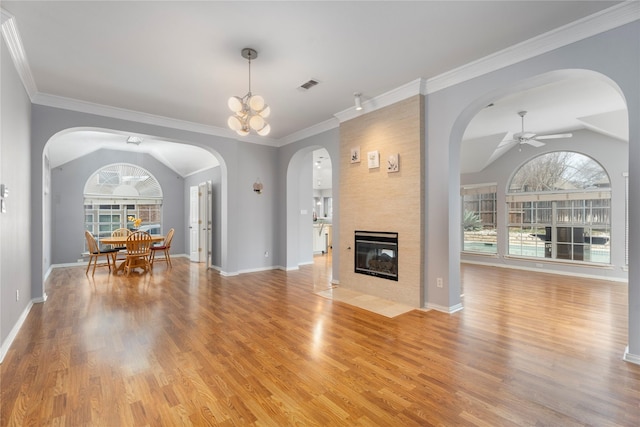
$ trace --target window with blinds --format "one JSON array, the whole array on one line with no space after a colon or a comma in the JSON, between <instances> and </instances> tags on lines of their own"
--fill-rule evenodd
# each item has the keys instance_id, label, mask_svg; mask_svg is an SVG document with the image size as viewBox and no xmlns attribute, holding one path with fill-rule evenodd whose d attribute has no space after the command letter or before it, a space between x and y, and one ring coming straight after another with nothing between
<instances>
[{"instance_id":1,"label":"window with blinds","mask_svg":"<svg viewBox=\"0 0 640 427\"><path fill-rule=\"evenodd\" d=\"M129 217L142 218L142 224L140 228L155 234L161 234L163 194L159 182L146 170L136 165L121 163L106 166L97 171L87 180L84 190L84 203L85 229L91 232L98 240L102 237L110 236L113 230L120 228L133 228L133 224Z\"/></svg>"}]
</instances>

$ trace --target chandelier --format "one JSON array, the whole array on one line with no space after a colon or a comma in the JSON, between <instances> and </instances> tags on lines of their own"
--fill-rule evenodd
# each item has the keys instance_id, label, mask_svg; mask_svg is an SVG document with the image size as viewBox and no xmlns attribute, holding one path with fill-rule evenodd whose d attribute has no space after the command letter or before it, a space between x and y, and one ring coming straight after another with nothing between
<instances>
[{"instance_id":1,"label":"chandelier","mask_svg":"<svg viewBox=\"0 0 640 427\"><path fill-rule=\"evenodd\" d=\"M228 103L229 108L234 114L229 117L228 121L228 125L231 129L236 131L240 136L247 136L251 130L255 131L258 135L265 136L269 134L271 127L265 120L270 114L270 107L266 105L263 97L251 94L251 60L257 58L258 54L256 50L249 48L243 48L240 54L249 61L249 91L244 97L233 96L229 98Z\"/></svg>"}]
</instances>

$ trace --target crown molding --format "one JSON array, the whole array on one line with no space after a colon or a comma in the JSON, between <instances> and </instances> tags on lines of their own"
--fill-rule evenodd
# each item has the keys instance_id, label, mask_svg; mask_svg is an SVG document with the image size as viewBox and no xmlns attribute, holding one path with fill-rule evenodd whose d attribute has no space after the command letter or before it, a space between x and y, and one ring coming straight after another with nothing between
<instances>
[{"instance_id":1,"label":"crown molding","mask_svg":"<svg viewBox=\"0 0 640 427\"><path fill-rule=\"evenodd\" d=\"M380 109L416 95L425 93L427 80L419 78L397 88L370 99L361 101L362 110L357 111L354 106L337 113L334 115L341 123L367 113Z\"/></svg>"},{"instance_id":2,"label":"crown molding","mask_svg":"<svg viewBox=\"0 0 640 427\"><path fill-rule=\"evenodd\" d=\"M317 135L324 132L339 127L339 122L334 118L329 119L299 131L293 133L282 138L278 140L278 147L284 146L294 142L300 141L306 138Z\"/></svg>"},{"instance_id":3,"label":"crown molding","mask_svg":"<svg viewBox=\"0 0 640 427\"><path fill-rule=\"evenodd\" d=\"M334 115L335 119L331 119L279 139L268 138L251 135L240 137L229 129L206 125L113 107L45 94L39 93L29 66L13 15L0 8L2 23L2 33L22 82L32 102L37 104L121 119L211 135L269 146L280 147L334 128L343 122L387 106L418 94L426 95L551 51L640 19L640 1L628 0L604 10L515 45L429 79L419 78L404 85L380 95L362 102L362 110L357 112L353 106Z\"/></svg>"},{"instance_id":4,"label":"crown molding","mask_svg":"<svg viewBox=\"0 0 640 427\"><path fill-rule=\"evenodd\" d=\"M256 135L248 135L245 137L239 137L232 129L223 128L161 116L104 105L53 95L38 93L32 99L32 103L40 105L63 109L136 122L210 135L263 145L273 146L277 146L277 140L270 138L261 137Z\"/></svg>"},{"instance_id":5,"label":"crown molding","mask_svg":"<svg viewBox=\"0 0 640 427\"><path fill-rule=\"evenodd\" d=\"M30 99L37 93L37 87L30 68L17 27L14 16L0 8L1 26L1 32L20 78Z\"/></svg>"},{"instance_id":6,"label":"crown molding","mask_svg":"<svg viewBox=\"0 0 640 427\"><path fill-rule=\"evenodd\" d=\"M432 93L514 64L529 59L587 38L632 22L640 18L640 1L626 1L619 4L530 39L489 55L477 60L429 79L427 83L427 92Z\"/></svg>"}]
</instances>

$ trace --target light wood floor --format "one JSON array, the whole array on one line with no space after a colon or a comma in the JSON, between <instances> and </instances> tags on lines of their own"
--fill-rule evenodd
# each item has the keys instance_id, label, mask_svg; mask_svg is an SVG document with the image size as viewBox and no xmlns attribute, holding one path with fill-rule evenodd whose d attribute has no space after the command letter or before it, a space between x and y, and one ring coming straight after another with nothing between
<instances>
[{"instance_id":1,"label":"light wood floor","mask_svg":"<svg viewBox=\"0 0 640 427\"><path fill-rule=\"evenodd\" d=\"M109 275L106 269L96 271L94 280L85 276L83 267L54 269L47 283L48 302L35 305L0 367L1 425L134 426L244 425L509 426L639 426L640 417L640 367L621 360L627 341L627 308L626 285L608 282L466 265L462 266L465 309L455 314L416 310L391 319L313 294L329 285L327 257L317 257L316 267L306 266L294 272L270 271L225 278L183 258L174 258L172 268L156 263L153 275L125 277Z\"/></svg>"}]
</instances>

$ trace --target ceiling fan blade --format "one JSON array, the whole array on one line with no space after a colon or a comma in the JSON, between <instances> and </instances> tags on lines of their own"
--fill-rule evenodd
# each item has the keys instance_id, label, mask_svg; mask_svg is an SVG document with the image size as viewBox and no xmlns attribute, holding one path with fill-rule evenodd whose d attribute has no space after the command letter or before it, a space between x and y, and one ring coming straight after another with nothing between
<instances>
[{"instance_id":1,"label":"ceiling fan blade","mask_svg":"<svg viewBox=\"0 0 640 427\"><path fill-rule=\"evenodd\" d=\"M540 135L536 136L536 139L544 140L547 139L551 139L568 138L572 137L572 133L564 133L562 134Z\"/></svg>"},{"instance_id":2,"label":"ceiling fan blade","mask_svg":"<svg viewBox=\"0 0 640 427\"><path fill-rule=\"evenodd\" d=\"M545 143L537 140L535 139L529 139L522 142L531 145L536 148L541 147L545 145Z\"/></svg>"},{"instance_id":3,"label":"ceiling fan blade","mask_svg":"<svg viewBox=\"0 0 640 427\"><path fill-rule=\"evenodd\" d=\"M513 134L513 138L516 140L527 140L535 137L536 135L535 133L529 132L521 132Z\"/></svg>"}]
</instances>

